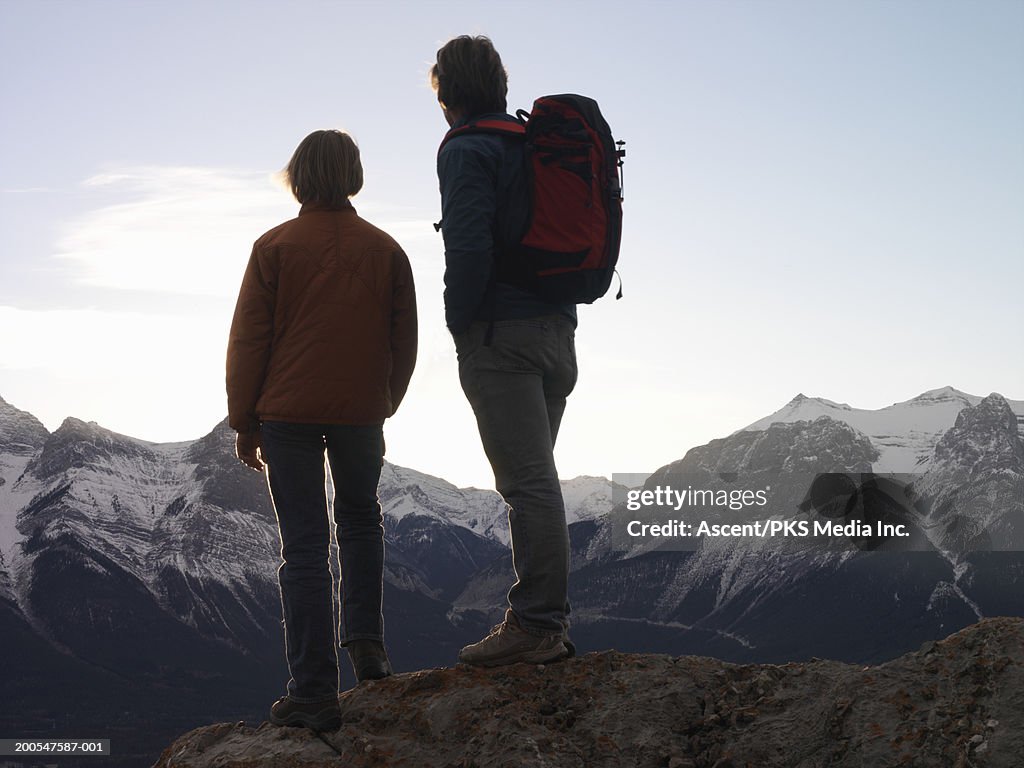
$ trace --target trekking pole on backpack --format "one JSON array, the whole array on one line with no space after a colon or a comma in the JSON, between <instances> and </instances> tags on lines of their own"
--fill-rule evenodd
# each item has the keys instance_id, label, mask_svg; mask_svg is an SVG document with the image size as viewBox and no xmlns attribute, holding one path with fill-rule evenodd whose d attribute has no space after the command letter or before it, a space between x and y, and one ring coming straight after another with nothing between
<instances>
[{"instance_id":1,"label":"trekking pole on backpack","mask_svg":"<svg viewBox=\"0 0 1024 768\"><path fill-rule=\"evenodd\" d=\"M616 153L619 181L618 198L619 202L624 201L624 158L626 153L624 148L625 140L617 140L615 143L617 148Z\"/></svg>"}]
</instances>

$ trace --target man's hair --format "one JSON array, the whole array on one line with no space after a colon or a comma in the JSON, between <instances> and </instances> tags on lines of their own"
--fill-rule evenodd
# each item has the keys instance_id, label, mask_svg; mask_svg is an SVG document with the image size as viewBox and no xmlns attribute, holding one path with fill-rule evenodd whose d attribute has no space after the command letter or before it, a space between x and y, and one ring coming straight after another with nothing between
<instances>
[{"instance_id":1,"label":"man's hair","mask_svg":"<svg viewBox=\"0 0 1024 768\"><path fill-rule=\"evenodd\" d=\"M430 72L431 83L438 95L438 99L447 109L457 111L461 116L468 117L490 112L505 112L507 107L507 73L490 39L485 36L473 37L464 35L450 40L437 52L436 61Z\"/></svg>"},{"instance_id":2,"label":"man's hair","mask_svg":"<svg viewBox=\"0 0 1024 768\"><path fill-rule=\"evenodd\" d=\"M359 192L363 184L363 171L358 147L349 135L339 130L319 130L311 133L301 141L292 156L285 170L287 180L296 199L302 204L315 202L331 207L342 207L348 199Z\"/></svg>"}]
</instances>

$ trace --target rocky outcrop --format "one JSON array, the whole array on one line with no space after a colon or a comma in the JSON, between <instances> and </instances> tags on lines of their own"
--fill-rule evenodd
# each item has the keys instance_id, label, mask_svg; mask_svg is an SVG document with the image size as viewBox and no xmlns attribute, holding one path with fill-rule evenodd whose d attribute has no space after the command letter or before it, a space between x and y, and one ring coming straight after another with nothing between
<instances>
[{"instance_id":1,"label":"rocky outcrop","mask_svg":"<svg viewBox=\"0 0 1024 768\"><path fill-rule=\"evenodd\" d=\"M820 766L1010 767L1024 754L1024 619L988 619L895 660L871 667L816 660L798 665L736 665L702 657L594 653L551 666L520 665L488 671L462 666L405 674L352 689L341 696L345 724L335 733L318 735L306 730L236 724L211 725L184 735L164 751L155 768L299 768L413 766L420 768L649 766L653 768L808 768Z\"/></svg>"},{"instance_id":2,"label":"rocky outcrop","mask_svg":"<svg viewBox=\"0 0 1024 768\"><path fill-rule=\"evenodd\" d=\"M8 454L22 456L29 456L36 452L45 442L49 434L46 428L39 420L29 413L16 408L0 397L0 454Z\"/></svg>"},{"instance_id":3,"label":"rocky outcrop","mask_svg":"<svg viewBox=\"0 0 1024 768\"><path fill-rule=\"evenodd\" d=\"M927 470L912 486L913 494L921 499L920 507L927 512L933 529L933 537L940 548L960 555L991 550L1010 552L1024 552L1024 443L1018 431L1017 417L1004 397L993 393L973 407L964 408L958 415L954 427L947 431L937 444Z\"/></svg>"}]
</instances>

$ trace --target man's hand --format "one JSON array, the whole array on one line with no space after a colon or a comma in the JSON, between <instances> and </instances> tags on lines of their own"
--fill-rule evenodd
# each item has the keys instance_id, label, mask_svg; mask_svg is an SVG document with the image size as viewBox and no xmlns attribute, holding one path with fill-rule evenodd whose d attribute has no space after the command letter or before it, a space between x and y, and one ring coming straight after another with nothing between
<instances>
[{"instance_id":1,"label":"man's hand","mask_svg":"<svg viewBox=\"0 0 1024 768\"><path fill-rule=\"evenodd\" d=\"M262 441L260 431L254 431L247 433L238 433L236 439L236 456L243 463L254 470L262 472L264 468L264 462L261 455Z\"/></svg>"}]
</instances>

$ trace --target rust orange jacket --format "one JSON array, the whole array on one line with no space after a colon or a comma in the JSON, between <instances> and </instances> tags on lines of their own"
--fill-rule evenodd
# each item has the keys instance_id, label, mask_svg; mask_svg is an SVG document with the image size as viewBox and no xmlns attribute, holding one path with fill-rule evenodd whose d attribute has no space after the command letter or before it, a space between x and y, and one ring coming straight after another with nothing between
<instances>
[{"instance_id":1,"label":"rust orange jacket","mask_svg":"<svg viewBox=\"0 0 1024 768\"><path fill-rule=\"evenodd\" d=\"M226 377L230 426L238 432L252 432L261 420L360 425L380 423L395 413L407 390L415 364L417 345L417 317L414 284L409 262L402 248L388 235L359 217L351 204L337 210L306 203L297 217L263 234L255 243L241 286L231 327L227 355Z\"/></svg>"}]
</instances>

